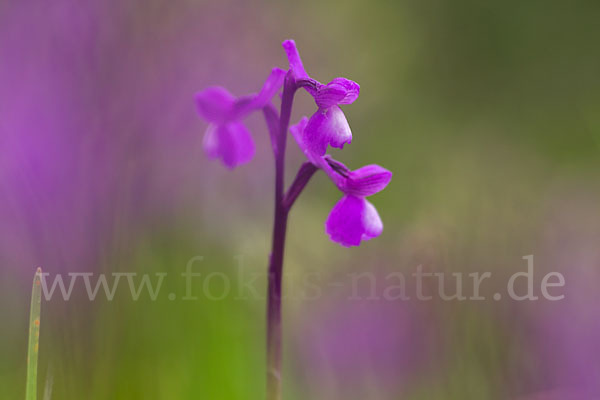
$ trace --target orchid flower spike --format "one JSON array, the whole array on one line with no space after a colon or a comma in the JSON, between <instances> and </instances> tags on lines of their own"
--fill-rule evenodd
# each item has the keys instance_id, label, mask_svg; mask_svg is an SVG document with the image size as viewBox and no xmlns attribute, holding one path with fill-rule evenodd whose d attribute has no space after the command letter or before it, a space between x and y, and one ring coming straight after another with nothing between
<instances>
[{"instance_id":1,"label":"orchid flower spike","mask_svg":"<svg viewBox=\"0 0 600 400\"><path fill-rule=\"evenodd\" d=\"M344 144L352 142L352 133L346 118L339 105L352 103L359 97L360 87L356 82L340 77L334 79L325 85L309 77L304 68L296 46L294 40L286 40L282 44L287 55L291 70L296 81L310 93L315 100L318 109L310 118L303 134L303 141L309 151L317 156L322 156L326 153L328 145L338 148L343 148Z\"/></svg>"},{"instance_id":2,"label":"orchid flower spike","mask_svg":"<svg viewBox=\"0 0 600 400\"><path fill-rule=\"evenodd\" d=\"M259 93L236 98L224 88L219 86L209 87L196 94L196 104L199 115L209 122L203 141L203 148L208 157L214 159L219 158L229 168L234 168L239 165L249 162L253 158L255 151L254 141L249 131L241 121L249 114L270 104L271 99L281 88L286 71L274 67Z\"/></svg>"},{"instance_id":3,"label":"orchid flower spike","mask_svg":"<svg viewBox=\"0 0 600 400\"><path fill-rule=\"evenodd\" d=\"M253 139L242 121L251 112L262 109L271 140L275 164L274 211L272 246L269 258L267 298L267 400L281 400L282 282L286 229L290 210L316 171L323 170L343 194L331 211L325 223L325 229L331 240L347 247L360 245L364 241L378 236L382 233L383 225L377 211L366 198L386 188L391 179L393 173L377 165L368 165L353 171L326 154L328 146L341 148L352 140L352 134L345 116L339 106L353 103L358 97L360 90L358 83L339 77L326 84L314 80L307 74L293 40L285 40L282 45L289 61L289 71L274 68L259 93L236 98L222 87L210 87L196 94L196 103L199 114L209 122L203 142L204 150L210 158L219 158L227 167L232 168L251 160L255 151ZM286 189L285 180L285 157L289 129L308 159L299 169L294 180ZM302 87L315 99L317 110L310 118L305 117L296 125L289 127L295 92ZM279 111L270 101L283 86Z\"/></svg>"},{"instance_id":4,"label":"orchid flower spike","mask_svg":"<svg viewBox=\"0 0 600 400\"><path fill-rule=\"evenodd\" d=\"M325 229L333 241L347 247L360 245L362 240L368 240L382 234L383 224L376 209L366 198L384 189L390 182L392 175L390 171L378 165L368 165L353 171L340 162L327 155L318 157L311 152L303 140L306 136L303 131L307 129L309 121L304 116L299 123L290 127L290 131L309 160L316 167L324 170L338 188L344 195L336 204L331 211L325 223Z\"/></svg>"}]
</instances>

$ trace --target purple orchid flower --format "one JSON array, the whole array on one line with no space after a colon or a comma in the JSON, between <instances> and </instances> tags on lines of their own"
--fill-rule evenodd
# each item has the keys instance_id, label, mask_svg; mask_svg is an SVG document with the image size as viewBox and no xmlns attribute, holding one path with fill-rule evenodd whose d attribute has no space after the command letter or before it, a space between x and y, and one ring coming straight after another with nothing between
<instances>
[{"instance_id":1,"label":"purple orchid flower","mask_svg":"<svg viewBox=\"0 0 600 400\"><path fill-rule=\"evenodd\" d=\"M290 68L296 80L306 81L304 87L314 98L318 108L308 121L303 133L303 140L307 150L319 156L325 155L328 145L338 148L343 148L344 144L351 142L352 138L351 130L344 114L338 105L352 103L359 97L360 87L356 82L340 77L334 79L325 85L309 77L304 68L296 46L294 40L288 40L282 43L289 61Z\"/></svg>"},{"instance_id":2,"label":"purple orchid flower","mask_svg":"<svg viewBox=\"0 0 600 400\"><path fill-rule=\"evenodd\" d=\"M253 111L265 107L281 87L286 72L278 68L274 68L259 93L236 98L224 88L219 86L210 87L196 94L196 103L199 114L209 122L203 141L203 148L208 157L214 159L219 158L229 168L234 168L239 165L249 162L254 157L255 147L251 134L241 120Z\"/></svg>"},{"instance_id":3,"label":"purple orchid flower","mask_svg":"<svg viewBox=\"0 0 600 400\"><path fill-rule=\"evenodd\" d=\"M349 170L343 163L335 160L329 155L318 157L313 153L304 141L306 137L304 133L309 123L307 117L303 117L297 124L290 127L290 131L309 160L315 167L323 169L338 188L344 195L332 209L325 224L326 230L332 240L346 247L359 246L362 240L367 240L379 236L383 229L383 224L376 209L366 198L384 189L391 180L392 173L379 165L368 165L353 171Z\"/></svg>"},{"instance_id":4,"label":"purple orchid flower","mask_svg":"<svg viewBox=\"0 0 600 400\"><path fill-rule=\"evenodd\" d=\"M254 154L254 143L248 130L241 121L251 112L262 109L270 136L275 162L275 206L271 254L269 260L269 275L267 305L267 400L281 400L281 310L283 259L288 216L294 203L316 171L322 169L344 194L332 210L326 222L326 231L332 240L346 247L360 245L363 240L368 240L381 234L383 225L376 209L366 198L384 189L391 179L391 172L377 165L368 165L353 171L326 154L328 146L341 148L352 139L350 127L339 105L352 103L357 99L360 89L359 84L344 78L337 78L325 85L309 77L304 68L294 41L288 40L283 43L290 65L288 72L275 68L258 94L236 98L222 87L210 87L196 95L197 110L209 123L204 140L204 150L210 158L220 158L227 167L231 168L250 161ZM300 168L293 183L285 190L285 155L288 130L293 134L308 160ZM303 88L312 95L318 108L309 120L306 116L295 126L289 127L294 97L299 88ZM278 91L282 85L283 89L279 111L269 102Z\"/></svg>"}]
</instances>

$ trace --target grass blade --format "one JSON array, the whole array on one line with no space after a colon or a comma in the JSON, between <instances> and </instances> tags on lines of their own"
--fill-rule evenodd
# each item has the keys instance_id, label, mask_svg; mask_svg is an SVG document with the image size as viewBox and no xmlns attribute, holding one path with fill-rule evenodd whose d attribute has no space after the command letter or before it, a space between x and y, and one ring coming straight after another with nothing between
<instances>
[{"instance_id":1,"label":"grass blade","mask_svg":"<svg viewBox=\"0 0 600 400\"><path fill-rule=\"evenodd\" d=\"M51 400L53 382L53 378L51 365L49 365L47 371L46 382L44 391L43 400Z\"/></svg>"},{"instance_id":2,"label":"grass blade","mask_svg":"<svg viewBox=\"0 0 600 400\"><path fill-rule=\"evenodd\" d=\"M26 400L37 400L37 377L38 361L39 341L40 325L41 303L41 275L42 273L41 268L37 268L34 278L33 283L30 311L29 338L28 348L27 369L26 394Z\"/></svg>"}]
</instances>

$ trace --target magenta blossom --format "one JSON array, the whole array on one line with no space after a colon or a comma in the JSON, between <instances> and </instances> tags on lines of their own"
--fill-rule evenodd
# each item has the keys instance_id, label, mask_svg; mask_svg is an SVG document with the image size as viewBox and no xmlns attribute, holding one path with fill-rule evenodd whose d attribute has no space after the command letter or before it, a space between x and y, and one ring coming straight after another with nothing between
<instances>
[{"instance_id":1,"label":"magenta blossom","mask_svg":"<svg viewBox=\"0 0 600 400\"><path fill-rule=\"evenodd\" d=\"M319 156L325 155L328 145L338 148L343 148L344 144L351 142L352 138L351 130L344 114L338 105L343 104L352 104L358 97L361 88L356 82L340 77L334 79L325 85L309 77L304 68L294 41L288 40L282 43L290 63L290 68L296 80L308 81L303 87L314 97L318 109L308 121L303 133L303 141L306 145L307 150Z\"/></svg>"},{"instance_id":2,"label":"magenta blossom","mask_svg":"<svg viewBox=\"0 0 600 400\"><path fill-rule=\"evenodd\" d=\"M317 157L304 142L305 137L304 132L307 128L309 123L307 118L303 117L299 123L290 127L290 131L309 160L315 167L323 169L344 195L332 209L325 224L326 230L332 240L347 247L360 245L362 240L367 240L379 236L383 229L383 224L375 207L366 198L384 189L391 180L392 173L384 168L374 164L365 166L353 171L349 170L344 164L335 160L328 155Z\"/></svg>"},{"instance_id":3,"label":"magenta blossom","mask_svg":"<svg viewBox=\"0 0 600 400\"><path fill-rule=\"evenodd\" d=\"M354 171L350 171L347 167L325 155L324 159L330 168L325 169L344 195L332 209L326 222L326 231L332 240L347 247L360 245L362 240L367 240L379 236L383 229L383 224L375 207L365 198L384 189L391 179L392 173L384 168L374 164L365 166Z\"/></svg>"},{"instance_id":4,"label":"magenta blossom","mask_svg":"<svg viewBox=\"0 0 600 400\"><path fill-rule=\"evenodd\" d=\"M196 103L199 114L208 121L209 125L205 133L203 144L204 150L209 158L220 158L227 167L232 168L248 162L253 158L255 151L254 142L248 128L240 121L253 111L265 107L281 87L286 72L278 68L274 68L259 93L236 98L223 87L216 86L210 87L196 94Z\"/></svg>"}]
</instances>

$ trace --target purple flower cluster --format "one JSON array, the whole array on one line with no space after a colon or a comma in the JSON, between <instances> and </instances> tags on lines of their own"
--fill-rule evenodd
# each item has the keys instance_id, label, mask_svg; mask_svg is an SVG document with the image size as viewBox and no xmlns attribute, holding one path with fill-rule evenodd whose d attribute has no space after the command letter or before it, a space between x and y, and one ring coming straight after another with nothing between
<instances>
[{"instance_id":1,"label":"purple flower cluster","mask_svg":"<svg viewBox=\"0 0 600 400\"><path fill-rule=\"evenodd\" d=\"M204 137L204 149L208 157L220 159L227 167L232 168L250 161L255 151L253 139L242 120L253 111L263 110L271 135L274 152L277 153L277 130L281 125L281 120L270 100L278 93L284 82L295 90L303 87L314 99L318 109L310 118L304 117L289 129L311 166L306 174L307 168L301 169L296 180L301 182L300 189L289 188L295 199L315 170L322 169L344 195L333 208L325 224L326 230L332 240L344 246L359 246L362 240L368 240L381 234L383 225L376 209L366 198L384 189L391 180L391 172L377 165L368 165L353 171L326 154L328 146L341 148L352 140L352 132L340 105L353 103L359 97L360 87L357 83L345 78L336 78L325 85L313 79L306 73L294 41L287 40L282 43L290 65L289 71L274 68L259 93L236 98L222 87L210 87L198 93L196 97L198 112L209 124ZM306 176L303 182L302 173Z\"/></svg>"}]
</instances>

